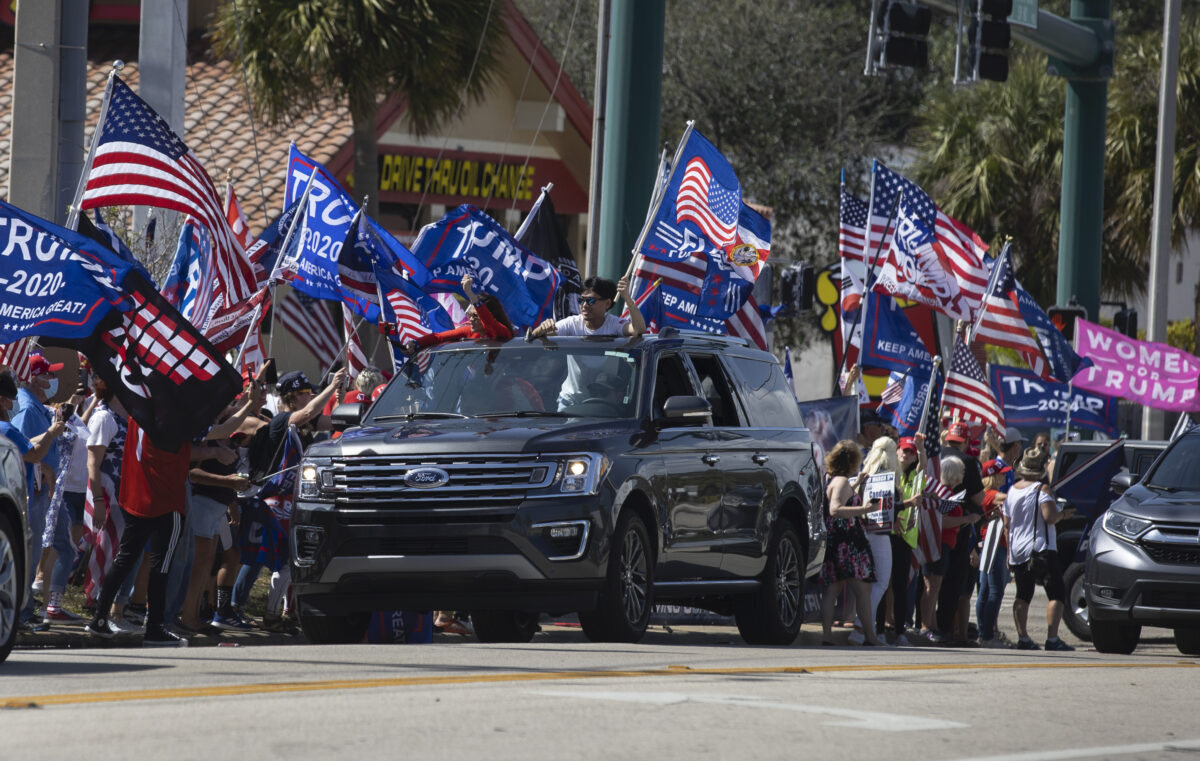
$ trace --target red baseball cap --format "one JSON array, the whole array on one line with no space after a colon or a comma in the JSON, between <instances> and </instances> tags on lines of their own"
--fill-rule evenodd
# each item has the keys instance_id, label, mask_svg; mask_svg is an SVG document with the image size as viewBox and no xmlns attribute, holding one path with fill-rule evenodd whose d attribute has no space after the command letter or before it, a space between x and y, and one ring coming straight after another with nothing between
<instances>
[{"instance_id":1,"label":"red baseball cap","mask_svg":"<svg viewBox=\"0 0 1200 761\"><path fill-rule=\"evenodd\" d=\"M956 422L951 425L946 437L946 441L953 441L966 442L968 439L968 428L966 424L961 422Z\"/></svg>"},{"instance_id":2,"label":"red baseball cap","mask_svg":"<svg viewBox=\"0 0 1200 761\"><path fill-rule=\"evenodd\" d=\"M56 373L64 368L64 363L50 363L42 354L30 354L30 376L36 376L48 373Z\"/></svg>"},{"instance_id":3,"label":"red baseball cap","mask_svg":"<svg viewBox=\"0 0 1200 761\"><path fill-rule=\"evenodd\" d=\"M386 383L384 383L379 385L372 391L370 399L373 403L381 395L386 387Z\"/></svg>"},{"instance_id":4,"label":"red baseball cap","mask_svg":"<svg viewBox=\"0 0 1200 761\"><path fill-rule=\"evenodd\" d=\"M917 452L918 450L914 437L903 437L899 439L898 445L898 449L908 449Z\"/></svg>"}]
</instances>

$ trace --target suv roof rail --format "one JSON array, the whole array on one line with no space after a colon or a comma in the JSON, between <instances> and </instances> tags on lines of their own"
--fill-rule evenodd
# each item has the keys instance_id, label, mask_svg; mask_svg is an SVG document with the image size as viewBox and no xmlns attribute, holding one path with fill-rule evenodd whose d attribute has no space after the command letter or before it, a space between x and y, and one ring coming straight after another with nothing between
<instances>
[{"instance_id":1,"label":"suv roof rail","mask_svg":"<svg viewBox=\"0 0 1200 761\"><path fill-rule=\"evenodd\" d=\"M661 339L685 338L695 340L701 340L728 345L734 345L749 346L747 340L741 337L709 333L705 331L695 330L682 330L673 326L668 326L661 329L656 335Z\"/></svg>"}]
</instances>

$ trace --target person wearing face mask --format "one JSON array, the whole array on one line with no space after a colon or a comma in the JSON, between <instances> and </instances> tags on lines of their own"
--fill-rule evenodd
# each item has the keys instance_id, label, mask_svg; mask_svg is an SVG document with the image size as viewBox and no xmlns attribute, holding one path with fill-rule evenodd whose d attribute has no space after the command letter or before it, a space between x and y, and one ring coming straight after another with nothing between
<instances>
[{"instance_id":1,"label":"person wearing face mask","mask_svg":"<svg viewBox=\"0 0 1200 761\"><path fill-rule=\"evenodd\" d=\"M54 414L44 403L55 396L58 390L58 380L55 374L63 369L63 363L51 363L39 353L31 353L29 358L30 370L30 380L22 385L18 392L17 403L19 410L12 415L12 424L28 439L32 440L48 431L54 423ZM31 551L32 569L27 582L33 591L33 582L43 551L42 537L45 529L46 519L56 477L56 473L51 463L58 463L58 446L52 446L49 457L44 459L41 465L35 472L34 484L29 496L29 519L33 536L37 538ZM22 622L42 623L37 615L34 597L31 593L21 615ZM35 590L39 597L42 592L40 588Z\"/></svg>"}]
</instances>

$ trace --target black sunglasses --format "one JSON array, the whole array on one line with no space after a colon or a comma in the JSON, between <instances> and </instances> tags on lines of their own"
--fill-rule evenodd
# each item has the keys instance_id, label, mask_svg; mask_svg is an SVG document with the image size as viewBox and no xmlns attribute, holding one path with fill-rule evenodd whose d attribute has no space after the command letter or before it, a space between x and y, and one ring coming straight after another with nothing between
<instances>
[{"instance_id":1,"label":"black sunglasses","mask_svg":"<svg viewBox=\"0 0 1200 761\"><path fill-rule=\"evenodd\" d=\"M581 297L579 300L581 304L593 305L599 301L604 300L598 297Z\"/></svg>"}]
</instances>

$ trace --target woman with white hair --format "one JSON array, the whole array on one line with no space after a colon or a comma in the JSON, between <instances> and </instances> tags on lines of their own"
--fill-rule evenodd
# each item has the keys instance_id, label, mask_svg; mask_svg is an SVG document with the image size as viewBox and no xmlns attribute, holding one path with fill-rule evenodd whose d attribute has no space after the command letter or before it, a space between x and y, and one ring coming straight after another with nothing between
<instances>
[{"instance_id":1,"label":"woman with white hair","mask_svg":"<svg viewBox=\"0 0 1200 761\"><path fill-rule=\"evenodd\" d=\"M889 585L892 571L892 552L889 532L885 531L872 530L868 527L865 532L870 547L875 569L875 579L870 588L870 609L876 622L884 620L877 615L879 604L883 598ZM877 474L890 472L899 475L900 471L896 442L889 437L883 436L874 440L864 460L863 467L858 480L858 487L861 491L869 477ZM858 630L851 635L852 641L858 641L860 637L865 638L865 631L861 636ZM899 503L900 495L898 490L893 504ZM857 618L855 623L860 629L862 625L861 618ZM879 509L876 503L873 508Z\"/></svg>"}]
</instances>

